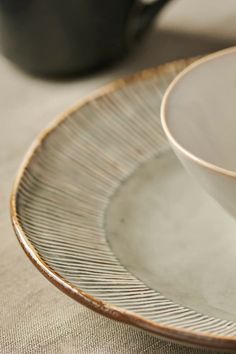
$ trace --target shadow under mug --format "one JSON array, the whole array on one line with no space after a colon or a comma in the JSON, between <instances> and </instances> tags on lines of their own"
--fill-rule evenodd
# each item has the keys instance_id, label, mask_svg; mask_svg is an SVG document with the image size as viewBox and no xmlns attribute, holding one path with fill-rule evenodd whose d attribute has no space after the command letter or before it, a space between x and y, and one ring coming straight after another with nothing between
<instances>
[{"instance_id":1,"label":"shadow under mug","mask_svg":"<svg viewBox=\"0 0 236 354\"><path fill-rule=\"evenodd\" d=\"M39 0L0 0L0 44L2 53L22 68L36 74L51 75L64 75L91 70L115 60L123 55L137 37L141 36L149 26L156 14L169 0L157 0L150 2L138 0L51 0L44 1Z\"/></svg>"}]
</instances>

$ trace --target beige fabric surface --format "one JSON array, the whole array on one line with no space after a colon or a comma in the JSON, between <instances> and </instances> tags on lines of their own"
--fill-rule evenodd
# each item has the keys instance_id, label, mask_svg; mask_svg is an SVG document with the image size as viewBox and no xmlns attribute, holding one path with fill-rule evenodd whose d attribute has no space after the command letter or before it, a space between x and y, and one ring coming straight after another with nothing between
<instances>
[{"instance_id":1,"label":"beige fabric surface","mask_svg":"<svg viewBox=\"0 0 236 354\"><path fill-rule=\"evenodd\" d=\"M186 348L159 340L146 333L123 324L114 322L94 313L66 296L49 283L32 265L22 251L15 237L10 223L9 210L9 196L14 176L23 156L34 137L57 115L80 98L106 82L145 67L152 66L177 58L199 54L218 49L236 42L236 0L176 0L165 10L159 22L141 45L137 48L121 63L102 72L87 77L61 81L50 81L31 77L21 72L0 56L0 228L0 353L6 354L29 353L163 353L203 354L209 351Z\"/></svg>"}]
</instances>

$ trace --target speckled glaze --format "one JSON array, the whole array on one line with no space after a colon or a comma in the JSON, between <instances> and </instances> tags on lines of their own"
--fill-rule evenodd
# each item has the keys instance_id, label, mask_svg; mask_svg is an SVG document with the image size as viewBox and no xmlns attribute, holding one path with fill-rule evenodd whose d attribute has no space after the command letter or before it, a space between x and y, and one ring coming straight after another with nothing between
<instances>
[{"instance_id":1,"label":"speckled glaze","mask_svg":"<svg viewBox=\"0 0 236 354\"><path fill-rule=\"evenodd\" d=\"M148 220L151 210L159 214L158 219L166 220L167 225L173 219L160 216L170 204L170 193L165 195L173 178L173 190L183 188L183 181L189 196L184 204L187 209L192 210L188 205L191 201L191 183L185 183L187 176L179 178L184 172L174 159L160 124L159 110L163 94L169 84L178 73L189 64L192 60L183 60L142 72L131 78L114 83L81 102L61 117L37 139L29 151L18 174L11 197L11 212L13 225L21 245L31 260L44 275L55 285L77 301L110 318L130 324L164 338L185 344L217 349L236 350L236 318L221 316L220 312L212 314L207 308L202 312L197 308L191 308L189 302L185 302L183 297L175 298L175 285L165 290L163 282L167 274L154 265L152 270L156 283L142 273L143 269L130 248L130 265L129 258L124 252L119 253L119 240L126 246L136 234L122 231L124 227L132 227L132 217L126 218L132 210L139 215L139 208L145 206L150 209L142 218ZM143 223L143 233L147 246L154 240L153 249L161 242L160 223L154 233ZM186 237L179 228L172 226L179 240L178 244L184 257ZM129 204L125 198L136 198L137 209L125 209ZM179 221L184 228L187 220L183 209L182 217ZM162 286L158 289L158 276L162 281ZM138 202L141 194L144 203ZM167 246L165 260L169 257ZM157 198L162 190L163 198ZM231 229L226 220L227 230ZM173 230L170 235L174 241ZM150 186L151 190L146 190L146 186ZM173 205L178 204L174 198ZM204 254L196 252L196 256ZM172 256L175 249L171 248ZM184 262L186 266L192 263ZM150 252L150 259L154 259Z\"/></svg>"}]
</instances>

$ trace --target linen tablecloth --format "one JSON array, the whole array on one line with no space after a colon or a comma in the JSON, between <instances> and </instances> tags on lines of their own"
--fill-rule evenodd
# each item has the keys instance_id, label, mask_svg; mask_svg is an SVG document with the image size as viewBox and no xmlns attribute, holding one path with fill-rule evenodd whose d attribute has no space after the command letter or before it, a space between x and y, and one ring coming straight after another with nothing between
<instances>
[{"instance_id":1,"label":"linen tablecloth","mask_svg":"<svg viewBox=\"0 0 236 354\"><path fill-rule=\"evenodd\" d=\"M187 354L208 353L208 351L187 348L160 340L148 334L124 324L111 321L89 310L63 294L46 280L32 265L22 251L15 237L11 226L9 214L9 197L13 180L19 165L28 147L37 134L55 117L78 99L105 83L138 70L183 57L196 55L219 49L236 43L236 0L175 0L164 10L160 19L146 38L126 59L114 67L86 77L67 80L48 80L32 77L20 71L1 56L0 59L0 227L0 354L21 353L110 353L180 353Z\"/></svg>"}]
</instances>

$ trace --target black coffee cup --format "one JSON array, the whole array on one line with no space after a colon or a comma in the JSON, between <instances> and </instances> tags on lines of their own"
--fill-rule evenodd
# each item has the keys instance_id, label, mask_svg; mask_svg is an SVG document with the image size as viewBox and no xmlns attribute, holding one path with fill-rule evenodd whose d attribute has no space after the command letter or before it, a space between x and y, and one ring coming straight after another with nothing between
<instances>
[{"instance_id":1,"label":"black coffee cup","mask_svg":"<svg viewBox=\"0 0 236 354\"><path fill-rule=\"evenodd\" d=\"M63 75L78 72L84 72L106 64L120 57L137 37L141 36L148 27L155 15L168 0L158 0L146 5L139 0L0 0L0 45L3 54L21 67L36 74L53 75L59 74Z\"/></svg>"}]
</instances>

